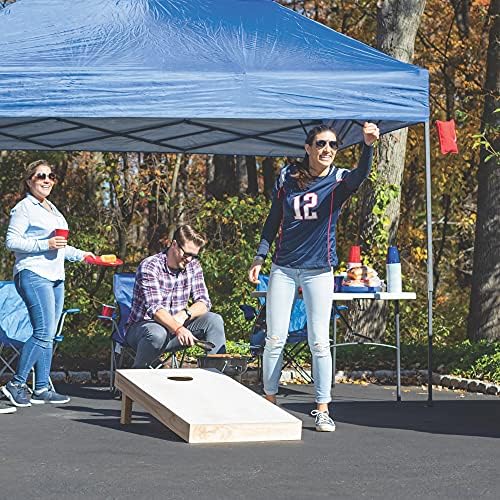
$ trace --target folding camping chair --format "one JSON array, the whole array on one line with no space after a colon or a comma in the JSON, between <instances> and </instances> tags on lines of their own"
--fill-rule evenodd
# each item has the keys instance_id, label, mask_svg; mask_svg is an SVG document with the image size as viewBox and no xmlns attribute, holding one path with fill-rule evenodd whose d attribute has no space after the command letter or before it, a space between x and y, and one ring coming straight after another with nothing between
<instances>
[{"instance_id":1,"label":"folding camping chair","mask_svg":"<svg viewBox=\"0 0 500 500\"><path fill-rule=\"evenodd\" d=\"M28 311L24 302L16 290L14 282L10 281L0 281L0 378L2 378L7 374L15 374L15 364L19 357L24 343L32 336L32 327L29 318ZM53 355L64 338L64 336L62 332L66 316L79 313L80 309L74 308L69 309L64 309L59 320L54 341ZM32 369L32 385L35 386L35 373ZM49 379L50 384L53 390L52 380Z\"/></svg>"},{"instance_id":2,"label":"folding camping chair","mask_svg":"<svg viewBox=\"0 0 500 500\"><path fill-rule=\"evenodd\" d=\"M123 367L126 363L130 364L134 360L135 354L134 350L126 343L125 334L125 327L131 311L134 284L135 282L135 273L127 273L115 273L113 277L113 291L115 303L117 308L110 318L109 316L97 315L101 321L111 323L111 344L110 367L110 391L114 392L115 389L114 384L116 370ZM165 351L167 358L162 360L159 358L152 363L150 367L156 369L164 367L170 358L173 367L177 368L182 366L184 355L184 350L179 362L174 352Z\"/></svg>"},{"instance_id":3,"label":"folding camping chair","mask_svg":"<svg viewBox=\"0 0 500 500\"><path fill-rule=\"evenodd\" d=\"M289 329L286 344L283 351L283 364L282 369L289 367L294 368L301 377L309 383L313 383L312 371L311 374L303 369L298 360L299 355L308 347L307 328L307 320L305 304L302 298L298 297L293 304L290 319ZM259 305L257 309L247 304L239 306L248 321L254 319L254 323L250 335L250 351L253 356L257 357L259 363L260 377L261 375L261 359L264 348L267 328L266 321L266 310L265 297L258 297ZM260 274L259 279L260 283L256 286L256 291L267 291L268 288L269 276ZM332 319L335 328L336 319L340 317L340 311L347 309L347 306L335 306L332 309Z\"/></svg>"}]
</instances>

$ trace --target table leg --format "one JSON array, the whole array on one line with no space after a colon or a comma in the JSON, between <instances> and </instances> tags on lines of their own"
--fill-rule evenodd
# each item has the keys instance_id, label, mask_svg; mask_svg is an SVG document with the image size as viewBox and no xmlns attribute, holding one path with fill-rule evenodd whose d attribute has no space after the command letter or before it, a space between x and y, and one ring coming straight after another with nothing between
<instances>
[{"instance_id":1,"label":"table leg","mask_svg":"<svg viewBox=\"0 0 500 500\"><path fill-rule=\"evenodd\" d=\"M396 340L396 356L397 378L397 401L401 401L401 376L400 353L400 324L399 317L400 311L399 306L399 302L397 299L395 302L395 318Z\"/></svg>"},{"instance_id":2,"label":"table leg","mask_svg":"<svg viewBox=\"0 0 500 500\"><path fill-rule=\"evenodd\" d=\"M120 423L124 425L129 424L131 423L132 405L133 401L129 397L122 393L121 408L121 412Z\"/></svg>"},{"instance_id":3,"label":"table leg","mask_svg":"<svg viewBox=\"0 0 500 500\"><path fill-rule=\"evenodd\" d=\"M335 302L333 302L333 335L332 358L332 386L335 387L336 381L335 382L336 370L336 352L337 334L336 311Z\"/></svg>"}]
</instances>

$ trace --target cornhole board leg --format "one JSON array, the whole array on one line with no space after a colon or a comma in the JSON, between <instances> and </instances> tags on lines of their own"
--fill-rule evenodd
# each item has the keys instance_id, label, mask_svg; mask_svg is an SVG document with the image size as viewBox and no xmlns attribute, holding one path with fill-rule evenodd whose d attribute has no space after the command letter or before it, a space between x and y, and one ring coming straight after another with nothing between
<instances>
[{"instance_id":1,"label":"cornhole board leg","mask_svg":"<svg viewBox=\"0 0 500 500\"><path fill-rule=\"evenodd\" d=\"M129 397L124 394L122 395L121 406L121 412L120 423L124 425L127 424L131 424L132 406L133 401Z\"/></svg>"},{"instance_id":2,"label":"cornhole board leg","mask_svg":"<svg viewBox=\"0 0 500 500\"><path fill-rule=\"evenodd\" d=\"M271 403L239 383L215 370L203 369L166 369L162 370L118 370L116 374L116 386L122 393L121 424L131 423L132 402L135 402L184 440L190 443L241 442L264 441L288 441L301 439L302 421Z\"/></svg>"}]
</instances>

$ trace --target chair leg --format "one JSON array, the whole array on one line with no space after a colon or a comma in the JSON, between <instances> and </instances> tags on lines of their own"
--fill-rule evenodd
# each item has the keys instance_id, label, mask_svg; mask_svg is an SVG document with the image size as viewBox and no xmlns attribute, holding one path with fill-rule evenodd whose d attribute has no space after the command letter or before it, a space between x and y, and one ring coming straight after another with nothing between
<instances>
[{"instance_id":1,"label":"chair leg","mask_svg":"<svg viewBox=\"0 0 500 500\"><path fill-rule=\"evenodd\" d=\"M183 368L182 367L184 360L186 351L184 349L181 354L181 358L179 364L179 368Z\"/></svg>"},{"instance_id":2,"label":"chair leg","mask_svg":"<svg viewBox=\"0 0 500 500\"><path fill-rule=\"evenodd\" d=\"M284 358L283 369L287 367L291 367L297 371L301 377L309 383L314 383L314 379L312 375L312 368L311 370L311 374L307 373L302 367L295 359L307 346L307 344L296 344L288 350L284 349L283 354Z\"/></svg>"},{"instance_id":3,"label":"chair leg","mask_svg":"<svg viewBox=\"0 0 500 500\"><path fill-rule=\"evenodd\" d=\"M11 374L15 374L15 370L13 366L14 361L19 357L18 351L14 349L14 353L8 360L7 358L0 355L0 361L2 361L3 365L4 365L0 371L0 375L2 375L8 370Z\"/></svg>"},{"instance_id":4,"label":"chair leg","mask_svg":"<svg viewBox=\"0 0 500 500\"><path fill-rule=\"evenodd\" d=\"M336 372L336 355L337 333L337 320L335 310L334 308L333 327L333 336L332 357L332 386L335 387L336 381L335 382ZM334 307L335 309L335 304Z\"/></svg>"},{"instance_id":5,"label":"chair leg","mask_svg":"<svg viewBox=\"0 0 500 500\"><path fill-rule=\"evenodd\" d=\"M175 353L172 353L171 368L179 368L179 366L177 358Z\"/></svg>"},{"instance_id":6,"label":"chair leg","mask_svg":"<svg viewBox=\"0 0 500 500\"><path fill-rule=\"evenodd\" d=\"M112 341L111 345L110 364L110 381L109 388L110 392L113 392L114 387L115 373L116 368L115 364L115 360L114 345Z\"/></svg>"}]
</instances>

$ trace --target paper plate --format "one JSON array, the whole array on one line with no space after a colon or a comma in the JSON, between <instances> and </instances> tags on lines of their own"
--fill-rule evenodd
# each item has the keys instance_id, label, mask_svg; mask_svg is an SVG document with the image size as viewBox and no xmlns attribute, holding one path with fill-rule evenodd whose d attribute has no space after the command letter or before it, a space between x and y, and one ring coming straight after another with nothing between
<instances>
[{"instance_id":1,"label":"paper plate","mask_svg":"<svg viewBox=\"0 0 500 500\"><path fill-rule=\"evenodd\" d=\"M96 256L95 258L91 256L88 256L84 258L85 262L94 265L110 267L117 267L123 265L123 261L117 257L116 261L112 262L104 262L101 258L100 256Z\"/></svg>"}]
</instances>

